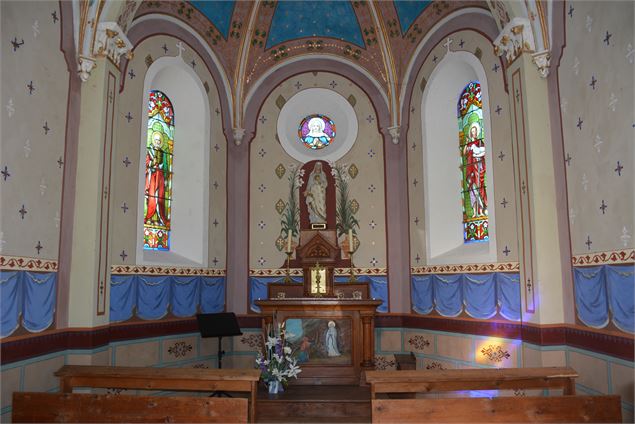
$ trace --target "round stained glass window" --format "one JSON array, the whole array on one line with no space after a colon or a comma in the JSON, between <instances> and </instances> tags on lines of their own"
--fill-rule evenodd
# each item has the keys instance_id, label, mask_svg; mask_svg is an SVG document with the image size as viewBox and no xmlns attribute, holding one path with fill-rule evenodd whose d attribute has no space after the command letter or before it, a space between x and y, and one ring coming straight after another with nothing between
<instances>
[{"instance_id":1,"label":"round stained glass window","mask_svg":"<svg viewBox=\"0 0 635 424\"><path fill-rule=\"evenodd\" d=\"M318 114L314 114L306 117L302 120L298 128L298 136L302 144L309 149L316 150L324 148L328 146L334 141L336 134L336 130L334 122L328 117L326 115Z\"/></svg>"}]
</instances>

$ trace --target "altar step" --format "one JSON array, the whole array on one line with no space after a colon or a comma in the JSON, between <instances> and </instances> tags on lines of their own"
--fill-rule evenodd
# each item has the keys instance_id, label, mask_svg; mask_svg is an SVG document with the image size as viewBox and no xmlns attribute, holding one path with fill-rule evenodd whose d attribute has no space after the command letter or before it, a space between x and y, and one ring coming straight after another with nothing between
<instances>
[{"instance_id":1,"label":"altar step","mask_svg":"<svg viewBox=\"0 0 635 424\"><path fill-rule=\"evenodd\" d=\"M270 395L264 390L259 391L256 404L256 422L269 423L298 422L340 422L371 423L371 415L370 391L368 386L328 386L316 385L312 386L298 385L292 385L279 395Z\"/></svg>"}]
</instances>

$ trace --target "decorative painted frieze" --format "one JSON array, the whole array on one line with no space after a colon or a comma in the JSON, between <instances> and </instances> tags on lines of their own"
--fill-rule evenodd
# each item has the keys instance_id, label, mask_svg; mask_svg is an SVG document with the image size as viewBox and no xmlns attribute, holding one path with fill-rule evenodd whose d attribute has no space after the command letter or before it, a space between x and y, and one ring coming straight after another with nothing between
<instances>
[{"instance_id":1,"label":"decorative painted frieze","mask_svg":"<svg viewBox=\"0 0 635 424\"><path fill-rule=\"evenodd\" d=\"M58 269L58 262L54 260L49 260L27 257L4 256L0 256L0 270L21 270L43 272L56 272Z\"/></svg>"},{"instance_id":2,"label":"decorative painted frieze","mask_svg":"<svg viewBox=\"0 0 635 424\"><path fill-rule=\"evenodd\" d=\"M626 250L602 252L597 252L581 255L576 255L572 257L572 265L576 266L614 264L630 264L635 263L635 249L624 249Z\"/></svg>"},{"instance_id":3,"label":"decorative painted frieze","mask_svg":"<svg viewBox=\"0 0 635 424\"><path fill-rule=\"evenodd\" d=\"M201 268L171 267L160 266L113 265L111 268L111 275L164 275L187 276L225 276L227 270L223 269Z\"/></svg>"},{"instance_id":4,"label":"decorative painted frieze","mask_svg":"<svg viewBox=\"0 0 635 424\"><path fill-rule=\"evenodd\" d=\"M486 273L493 272L520 272L519 262L507 262L505 263L493 263L471 264L441 265L435 265L416 267L411 267L411 274L421 275L428 274L441 274L468 273L477 273L482 272Z\"/></svg>"}]
</instances>

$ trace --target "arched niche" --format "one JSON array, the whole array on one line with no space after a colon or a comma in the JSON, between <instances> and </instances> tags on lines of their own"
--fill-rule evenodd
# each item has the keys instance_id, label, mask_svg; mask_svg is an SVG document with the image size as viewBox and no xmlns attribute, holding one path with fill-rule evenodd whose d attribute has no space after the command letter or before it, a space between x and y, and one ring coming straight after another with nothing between
<instances>
[{"instance_id":1,"label":"arched niche","mask_svg":"<svg viewBox=\"0 0 635 424\"><path fill-rule=\"evenodd\" d=\"M137 234L137 264L175 265L207 267L208 258L208 227L210 156L210 111L205 89L197 74L179 57L164 57L155 60L146 73L140 116L145 117L141 121L140 158L138 195ZM174 143L172 211L171 216L171 239L169 251L143 250L143 225L145 162L148 114L147 107L150 90L160 90L171 100L174 110Z\"/></svg>"},{"instance_id":2,"label":"arched niche","mask_svg":"<svg viewBox=\"0 0 635 424\"><path fill-rule=\"evenodd\" d=\"M433 71L423 94L421 108L423 156L426 256L427 264L442 264L496 262L496 238L494 184L491 167L493 163L488 86L486 75L481 63L471 52L449 52ZM462 91L470 81L480 81L483 104L483 118L486 152L486 163L488 167L487 186L489 221L489 238L488 242L472 243L464 243L463 234L463 221L461 201L461 182L459 140L459 133L457 117L457 102Z\"/></svg>"}]
</instances>

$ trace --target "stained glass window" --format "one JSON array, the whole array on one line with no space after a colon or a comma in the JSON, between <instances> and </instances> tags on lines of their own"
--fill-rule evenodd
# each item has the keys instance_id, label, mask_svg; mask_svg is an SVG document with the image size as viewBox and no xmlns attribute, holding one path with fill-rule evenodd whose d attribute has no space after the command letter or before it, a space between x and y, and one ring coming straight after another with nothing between
<instances>
[{"instance_id":1,"label":"stained glass window","mask_svg":"<svg viewBox=\"0 0 635 424\"><path fill-rule=\"evenodd\" d=\"M301 143L307 148L315 150L324 148L331 144L334 140L336 135L336 128L334 122L325 115L319 114L314 114L306 117L302 120L298 128L298 136Z\"/></svg>"},{"instance_id":2,"label":"stained glass window","mask_svg":"<svg viewBox=\"0 0 635 424\"><path fill-rule=\"evenodd\" d=\"M486 147L484 143L483 114L482 110L481 87L478 81L471 81L462 92L457 107L458 116L462 181L462 199L464 238L464 243L484 241L488 241L488 217L486 183L486 163L485 159Z\"/></svg>"},{"instance_id":3,"label":"stained glass window","mask_svg":"<svg viewBox=\"0 0 635 424\"><path fill-rule=\"evenodd\" d=\"M172 191L172 175L174 132L174 113L172 104L166 95L160 91L152 90L149 94L145 172L144 230L144 249L151 250L169 250L170 240L170 223Z\"/></svg>"}]
</instances>

